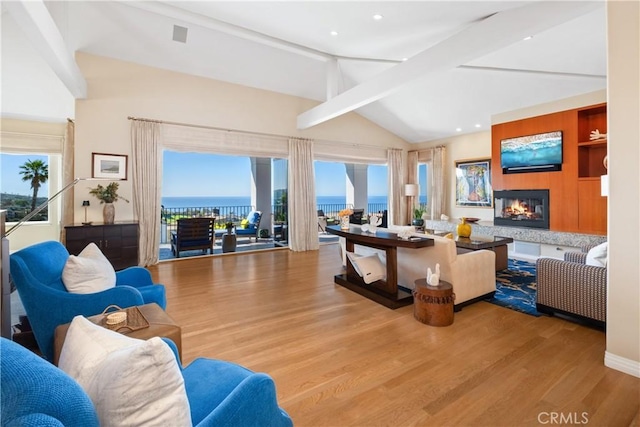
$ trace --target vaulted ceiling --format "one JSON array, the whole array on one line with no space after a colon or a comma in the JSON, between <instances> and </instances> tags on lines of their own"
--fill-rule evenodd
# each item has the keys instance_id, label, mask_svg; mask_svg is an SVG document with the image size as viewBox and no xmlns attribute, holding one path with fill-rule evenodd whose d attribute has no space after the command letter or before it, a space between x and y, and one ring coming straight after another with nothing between
<instances>
[{"instance_id":1,"label":"vaulted ceiling","mask_svg":"<svg viewBox=\"0 0 640 427\"><path fill-rule=\"evenodd\" d=\"M297 127L304 129L352 110L409 142L419 142L490 129L492 115L606 88L606 23L604 1L343 1L283 2L100 1L36 2L4 2L2 8L3 88L23 73L13 61L26 61L25 50L10 49L26 39L50 70L39 78L53 77L73 96L82 97L83 78L73 63L73 52L80 51L321 101L321 105L298 116ZM3 97L3 115L10 115L11 100ZM38 114L55 118L60 112Z\"/></svg>"}]
</instances>

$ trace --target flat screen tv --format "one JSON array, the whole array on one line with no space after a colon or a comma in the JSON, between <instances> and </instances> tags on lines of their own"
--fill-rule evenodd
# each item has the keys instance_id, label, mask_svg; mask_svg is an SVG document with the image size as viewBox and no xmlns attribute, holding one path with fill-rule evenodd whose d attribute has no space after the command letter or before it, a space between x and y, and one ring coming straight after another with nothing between
<instances>
[{"instance_id":1,"label":"flat screen tv","mask_svg":"<svg viewBox=\"0 0 640 427\"><path fill-rule=\"evenodd\" d=\"M501 140L501 166L504 173L543 172L561 170L563 156L562 151L563 140L562 135L562 131L555 131L546 133L510 138Z\"/></svg>"}]
</instances>

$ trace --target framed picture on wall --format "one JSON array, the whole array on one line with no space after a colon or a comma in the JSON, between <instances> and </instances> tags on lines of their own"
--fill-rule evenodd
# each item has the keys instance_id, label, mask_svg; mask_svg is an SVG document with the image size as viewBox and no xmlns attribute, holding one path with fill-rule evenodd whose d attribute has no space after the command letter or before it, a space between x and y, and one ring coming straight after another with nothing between
<instances>
[{"instance_id":1,"label":"framed picture on wall","mask_svg":"<svg viewBox=\"0 0 640 427\"><path fill-rule=\"evenodd\" d=\"M115 180L127 180L127 162L128 156L126 155L109 154L101 153L92 153L92 178L107 178Z\"/></svg>"},{"instance_id":2,"label":"framed picture on wall","mask_svg":"<svg viewBox=\"0 0 640 427\"><path fill-rule=\"evenodd\" d=\"M469 159L455 161L456 187L456 205L468 207L493 207L493 199L491 181L491 159Z\"/></svg>"}]
</instances>

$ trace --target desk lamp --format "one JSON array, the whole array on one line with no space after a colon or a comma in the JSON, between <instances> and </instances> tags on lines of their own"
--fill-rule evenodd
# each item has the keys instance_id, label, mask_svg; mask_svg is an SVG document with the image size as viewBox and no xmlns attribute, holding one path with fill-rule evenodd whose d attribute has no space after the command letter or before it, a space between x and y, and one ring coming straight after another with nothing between
<instances>
[{"instance_id":1,"label":"desk lamp","mask_svg":"<svg viewBox=\"0 0 640 427\"><path fill-rule=\"evenodd\" d=\"M89 222L87 219L87 210L90 205L90 201L86 200L82 202L82 206L84 207L85 213L85 221L81 223L84 225L91 225L92 222Z\"/></svg>"}]
</instances>

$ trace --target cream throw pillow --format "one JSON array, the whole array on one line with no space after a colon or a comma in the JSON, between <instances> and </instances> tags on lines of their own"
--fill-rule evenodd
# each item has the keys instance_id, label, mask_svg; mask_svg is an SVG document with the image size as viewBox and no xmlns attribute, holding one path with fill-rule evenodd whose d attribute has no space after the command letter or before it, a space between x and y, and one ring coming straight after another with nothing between
<instances>
[{"instance_id":1,"label":"cream throw pillow","mask_svg":"<svg viewBox=\"0 0 640 427\"><path fill-rule=\"evenodd\" d=\"M589 265L603 267L607 267L607 263L608 241L594 247L588 251L585 264Z\"/></svg>"},{"instance_id":2,"label":"cream throw pillow","mask_svg":"<svg viewBox=\"0 0 640 427\"><path fill-rule=\"evenodd\" d=\"M369 284L375 281L385 279L386 275L386 268L376 253L368 256L364 256L347 251L347 255L358 275L362 277L365 283Z\"/></svg>"},{"instance_id":3,"label":"cream throw pillow","mask_svg":"<svg viewBox=\"0 0 640 427\"><path fill-rule=\"evenodd\" d=\"M82 294L89 294L98 292L115 287L116 283L116 276L114 268L108 260L94 243L89 243L78 256L70 255L66 263L62 273L62 280L68 292Z\"/></svg>"},{"instance_id":4,"label":"cream throw pillow","mask_svg":"<svg viewBox=\"0 0 640 427\"><path fill-rule=\"evenodd\" d=\"M155 337L146 341L131 338L99 326L81 316L76 316L70 324L60 356L59 367L76 380L90 397L96 409L101 426L191 426L190 409L183 378L174 353L161 338Z\"/></svg>"}]
</instances>

